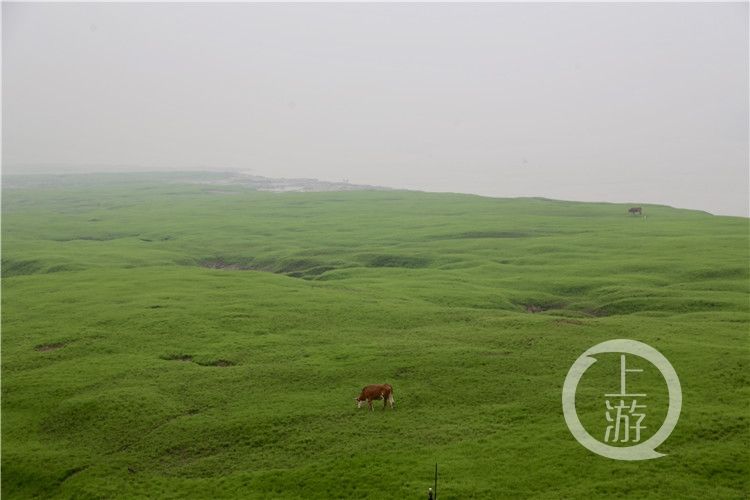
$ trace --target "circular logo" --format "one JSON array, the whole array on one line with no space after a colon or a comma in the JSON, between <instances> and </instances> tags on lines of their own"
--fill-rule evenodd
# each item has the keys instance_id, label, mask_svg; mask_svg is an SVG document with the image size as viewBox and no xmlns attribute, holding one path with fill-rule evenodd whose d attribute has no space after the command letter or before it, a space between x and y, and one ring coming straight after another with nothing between
<instances>
[{"instance_id":1,"label":"circular logo","mask_svg":"<svg viewBox=\"0 0 750 500\"><path fill-rule=\"evenodd\" d=\"M666 440L673 430L679 418L682 404L681 386L675 370L666 358L654 348L641 342L625 339L615 339L598 344L585 351L572 365L565 379L562 392L562 404L565 421L570 431L578 442L591 451L605 457L617 460L627 460L631 461L657 458L665 455L654 450ZM579 420L575 406L575 397L577 386L586 370L598 360L591 356L604 353L620 353L636 355L647 360L659 370L667 383L669 402L666 418L657 432L648 439L632 446L611 446L597 440L587 432ZM623 360L623 373L626 371Z\"/></svg>"}]
</instances>

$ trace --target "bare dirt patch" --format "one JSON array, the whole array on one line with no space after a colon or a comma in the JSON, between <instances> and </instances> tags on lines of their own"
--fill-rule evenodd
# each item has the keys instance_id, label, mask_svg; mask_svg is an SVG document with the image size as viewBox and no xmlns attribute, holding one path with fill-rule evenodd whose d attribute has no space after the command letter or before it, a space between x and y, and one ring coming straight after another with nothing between
<instances>
[{"instance_id":1,"label":"bare dirt patch","mask_svg":"<svg viewBox=\"0 0 750 500\"><path fill-rule=\"evenodd\" d=\"M39 352L47 352L57 350L63 348L67 344L60 342L56 343L41 344L36 346L35 345L34 349Z\"/></svg>"},{"instance_id":2,"label":"bare dirt patch","mask_svg":"<svg viewBox=\"0 0 750 500\"><path fill-rule=\"evenodd\" d=\"M200 262L200 266L212 269L241 270L256 270L256 268L250 265L237 263L228 262L221 259L216 259L214 260L204 260Z\"/></svg>"},{"instance_id":3,"label":"bare dirt patch","mask_svg":"<svg viewBox=\"0 0 750 500\"><path fill-rule=\"evenodd\" d=\"M431 261L429 258L421 256L409 255L374 254L376 255L363 255L360 258L367 267L388 267L411 268L424 268L429 266Z\"/></svg>"},{"instance_id":4,"label":"bare dirt patch","mask_svg":"<svg viewBox=\"0 0 750 500\"><path fill-rule=\"evenodd\" d=\"M104 233L106 234L90 235L77 235L69 237L52 238L51 241L65 242L76 241L109 241L133 237L138 237L140 233Z\"/></svg>"},{"instance_id":5,"label":"bare dirt patch","mask_svg":"<svg viewBox=\"0 0 750 500\"><path fill-rule=\"evenodd\" d=\"M193 361L193 357L192 355L184 354L171 354L163 356L162 355L161 359L167 360L187 362L191 362Z\"/></svg>"},{"instance_id":6,"label":"bare dirt patch","mask_svg":"<svg viewBox=\"0 0 750 500\"><path fill-rule=\"evenodd\" d=\"M564 306L564 304L556 302L530 302L528 303L523 303L517 304L524 308L525 312L534 314L557 309L562 309Z\"/></svg>"},{"instance_id":7,"label":"bare dirt patch","mask_svg":"<svg viewBox=\"0 0 750 500\"><path fill-rule=\"evenodd\" d=\"M202 366L206 366L225 367L234 366L235 364L234 362L222 359L217 359L219 360L215 360L207 362L198 362L198 364Z\"/></svg>"},{"instance_id":8,"label":"bare dirt patch","mask_svg":"<svg viewBox=\"0 0 750 500\"><path fill-rule=\"evenodd\" d=\"M326 264L313 259L301 258L291 258L275 261L266 259L264 260L257 260L251 257L238 257L234 258L216 257L214 258L207 258L197 262L200 266L211 269L215 269L235 271L249 271L266 272L284 275L291 277L311 280L316 278L329 271L337 269L336 266Z\"/></svg>"},{"instance_id":9,"label":"bare dirt patch","mask_svg":"<svg viewBox=\"0 0 750 500\"><path fill-rule=\"evenodd\" d=\"M193 355L175 353L160 356L160 359L171 361L177 361L189 363L194 363L203 366L226 367L233 366L237 363L224 359L207 360L199 358L196 360Z\"/></svg>"}]
</instances>

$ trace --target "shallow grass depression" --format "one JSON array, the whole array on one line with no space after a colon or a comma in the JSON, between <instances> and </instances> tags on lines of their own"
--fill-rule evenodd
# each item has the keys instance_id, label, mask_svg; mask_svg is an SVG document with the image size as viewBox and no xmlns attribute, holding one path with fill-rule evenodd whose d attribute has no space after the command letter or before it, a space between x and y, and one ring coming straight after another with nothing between
<instances>
[{"instance_id":1,"label":"shallow grass depression","mask_svg":"<svg viewBox=\"0 0 750 500\"><path fill-rule=\"evenodd\" d=\"M27 176L4 179L2 239L2 493L6 498L421 498L432 484L435 462L440 466L439 498L747 498L750 478L748 416L748 220L645 204L642 216L628 215L629 205L498 198L390 190L273 193L231 185L206 184L207 174L66 176L54 183ZM618 337L641 341L663 353L679 375L683 393L683 410L674 432L658 450L666 456L642 462L618 462L594 454L578 444L567 429L561 407L561 387L571 365L589 346ZM605 356L582 378L577 399L582 423L601 439L606 432L604 393L618 388L618 355ZM648 435L665 415L665 380L645 370L632 389L649 394ZM396 409L357 409L354 400L366 384L392 384Z\"/></svg>"}]
</instances>

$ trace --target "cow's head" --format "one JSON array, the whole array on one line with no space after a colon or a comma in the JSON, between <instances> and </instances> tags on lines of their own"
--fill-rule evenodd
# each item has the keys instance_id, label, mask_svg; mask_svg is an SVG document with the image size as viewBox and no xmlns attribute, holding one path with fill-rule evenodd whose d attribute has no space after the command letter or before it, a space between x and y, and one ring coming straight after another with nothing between
<instances>
[{"instance_id":1,"label":"cow's head","mask_svg":"<svg viewBox=\"0 0 750 500\"><path fill-rule=\"evenodd\" d=\"M354 399L357 404L357 408L361 408L364 403L365 405L365 401L364 400L360 400L358 397Z\"/></svg>"}]
</instances>

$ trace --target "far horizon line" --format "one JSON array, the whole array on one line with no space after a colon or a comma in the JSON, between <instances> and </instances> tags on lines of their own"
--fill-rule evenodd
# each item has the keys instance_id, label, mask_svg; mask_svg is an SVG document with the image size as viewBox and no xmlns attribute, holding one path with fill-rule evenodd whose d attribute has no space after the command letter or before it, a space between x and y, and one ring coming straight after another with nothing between
<instances>
[{"instance_id":1,"label":"far horizon line","mask_svg":"<svg viewBox=\"0 0 750 500\"><path fill-rule=\"evenodd\" d=\"M377 184L368 184L348 181L350 179L331 180L314 177L274 177L257 173L253 169L233 167L191 166L170 168L166 167L145 167L141 165L125 164L117 164L23 163L14 163L7 165L0 165L0 176L57 176L103 174L164 174L197 173L236 174L257 177L272 180L307 180L330 184L347 184L353 186L377 188L392 190L442 194L457 194L499 199L539 199L553 201L584 203L594 203L641 206L653 206L700 212L717 217L737 217L750 219L750 214L719 214L700 208L676 206L662 202L642 201L622 201L557 198L540 195L505 196L484 194L475 192L463 191L418 189ZM15 170L31 168L37 171L29 172L20 172ZM109 170L105 168L124 168L127 170Z\"/></svg>"}]
</instances>

